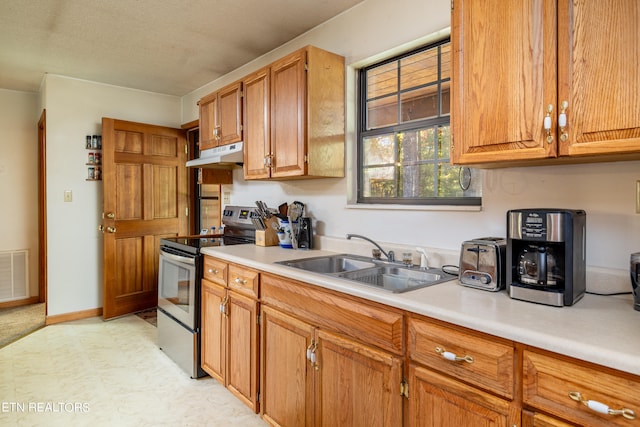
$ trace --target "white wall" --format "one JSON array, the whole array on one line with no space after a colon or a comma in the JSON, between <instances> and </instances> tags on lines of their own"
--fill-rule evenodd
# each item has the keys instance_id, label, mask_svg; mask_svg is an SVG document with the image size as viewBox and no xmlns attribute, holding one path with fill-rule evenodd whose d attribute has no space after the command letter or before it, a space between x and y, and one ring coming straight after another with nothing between
<instances>
[{"instance_id":1,"label":"white wall","mask_svg":"<svg viewBox=\"0 0 640 427\"><path fill-rule=\"evenodd\" d=\"M628 162L546 167L512 168L485 171L482 211L428 211L381 209L367 210L350 206L348 196L352 191L351 179L355 162L355 68L399 47L413 46L416 42L442 33L450 26L450 0L402 0L391 2L383 0L368 0L295 40L183 97L183 123L197 119L196 103L199 98L224 86L300 47L311 44L345 56L347 67L347 160L348 178L279 182L245 182L240 169L234 171L234 184L222 188L231 193L231 203L253 205L254 200L262 199L272 206L297 200L307 203L311 215L319 222L317 229L323 236L343 238L346 233L363 234L381 242L396 243L410 248L417 245L457 251L464 240L491 235L506 236L506 211L513 208L540 207L585 209L587 213L587 263L589 271L614 269L613 273L624 279L597 283L601 289L623 287L627 290L629 252L640 251L640 215L635 213L635 181L640 178L640 162Z\"/></svg>"},{"instance_id":2,"label":"white wall","mask_svg":"<svg viewBox=\"0 0 640 427\"><path fill-rule=\"evenodd\" d=\"M37 200L37 123L39 118L38 103L38 94L0 89L0 251L28 250L30 259L29 284L29 296L38 296L38 223Z\"/></svg>"},{"instance_id":3,"label":"white wall","mask_svg":"<svg viewBox=\"0 0 640 427\"><path fill-rule=\"evenodd\" d=\"M180 126L180 99L176 97L140 91L52 75L47 75L43 87L43 97L47 115L47 189L48 231L48 314L53 315L102 307L102 234L96 231L101 219L102 205L102 182L87 181L87 158L88 152L85 148L85 138L87 134L101 134L101 118L107 117L145 123L176 127ZM63 195L65 190L72 190L73 202L64 202Z\"/></svg>"}]
</instances>

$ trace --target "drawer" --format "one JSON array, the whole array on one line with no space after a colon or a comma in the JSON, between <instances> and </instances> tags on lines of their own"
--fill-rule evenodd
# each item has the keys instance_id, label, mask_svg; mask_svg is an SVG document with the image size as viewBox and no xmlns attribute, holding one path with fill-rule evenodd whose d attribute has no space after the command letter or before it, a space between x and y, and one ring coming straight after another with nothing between
<instances>
[{"instance_id":1,"label":"drawer","mask_svg":"<svg viewBox=\"0 0 640 427\"><path fill-rule=\"evenodd\" d=\"M227 263L208 256L204 256L203 269L203 278L215 283L225 286L227 285L227 271L228 267Z\"/></svg>"},{"instance_id":2,"label":"drawer","mask_svg":"<svg viewBox=\"0 0 640 427\"><path fill-rule=\"evenodd\" d=\"M228 284L229 288L251 297L258 298L259 294L259 272L255 270L246 267L233 264L229 264L228 275Z\"/></svg>"},{"instance_id":3,"label":"drawer","mask_svg":"<svg viewBox=\"0 0 640 427\"><path fill-rule=\"evenodd\" d=\"M515 352L513 344L509 341L474 332L467 331L452 325L424 318L409 317L407 321L407 339L408 355L411 360L454 377L469 384L491 391L509 399L513 399L515 384ZM452 360L454 356L465 359Z\"/></svg>"},{"instance_id":4,"label":"drawer","mask_svg":"<svg viewBox=\"0 0 640 427\"><path fill-rule=\"evenodd\" d=\"M604 425L621 426L640 425L640 378L635 376L549 353L527 350L523 351L523 404L544 411L571 422L584 426L600 426ZM610 410L617 411L625 410L625 414L630 418L635 417L634 422L619 413L602 414L586 406L588 402L595 408L607 406ZM582 401L575 401L571 396Z\"/></svg>"}]
</instances>

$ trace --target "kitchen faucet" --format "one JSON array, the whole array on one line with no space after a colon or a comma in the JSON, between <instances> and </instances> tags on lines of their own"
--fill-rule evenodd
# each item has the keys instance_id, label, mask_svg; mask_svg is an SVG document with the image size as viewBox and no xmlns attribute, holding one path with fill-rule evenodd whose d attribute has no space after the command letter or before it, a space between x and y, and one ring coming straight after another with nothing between
<instances>
[{"instance_id":1,"label":"kitchen faucet","mask_svg":"<svg viewBox=\"0 0 640 427\"><path fill-rule=\"evenodd\" d=\"M384 251L380 245L371 239L361 235L355 234L347 234L346 237L348 239L354 238L353 237L362 239L368 241L377 247L386 257L389 262L395 262L395 256L393 251L389 250L388 252Z\"/></svg>"}]
</instances>

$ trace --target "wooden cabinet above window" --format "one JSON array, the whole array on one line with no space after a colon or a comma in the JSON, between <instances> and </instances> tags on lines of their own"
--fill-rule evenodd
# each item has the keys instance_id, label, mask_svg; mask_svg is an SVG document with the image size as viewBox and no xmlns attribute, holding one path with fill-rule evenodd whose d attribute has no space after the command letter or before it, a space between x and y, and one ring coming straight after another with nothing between
<instances>
[{"instance_id":1,"label":"wooden cabinet above window","mask_svg":"<svg viewBox=\"0 0 640 427\"><path fill-rule=\"evenodd\" d=\"M640 4L634 0L619 1L614 8L606 2L591 0L579 2L532 1L506 2L499 0L455 0L452 12L453 67L452 162L456 164L518 164L555 158L573 162L640 158L640 59L638 53L640 42Z\"/></svg>"}]
</instances>

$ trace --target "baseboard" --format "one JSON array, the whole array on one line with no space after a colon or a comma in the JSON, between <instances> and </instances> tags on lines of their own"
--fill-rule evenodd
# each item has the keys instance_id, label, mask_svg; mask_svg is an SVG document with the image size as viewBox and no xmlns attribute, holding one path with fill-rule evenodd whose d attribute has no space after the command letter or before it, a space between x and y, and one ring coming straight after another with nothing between
<instances>
[{"instance_id":1,"label":"baseboard","mask_svg":"<svg viewBox=\"0 0 640 427\"><path fill-rule=\"evenodd\" d=\"M33 296L35 297L30 297L23 299L4 302L0 302L0 309L5 308L9 308L39 303L40 301L38 296Z\"/></svg>"},{"instance_id":2,"label":"baseboard","mask_svg":"<svg viewBox=\"0 0 640 427\"><path fill-rule=\"evenodd\" d=\"M102 316L103 312L102 307L98 308L56 315L50 315L46 317L45 324L49 325L71 321L89 318L98 316Z\"/></svg>"}]
</instances>

